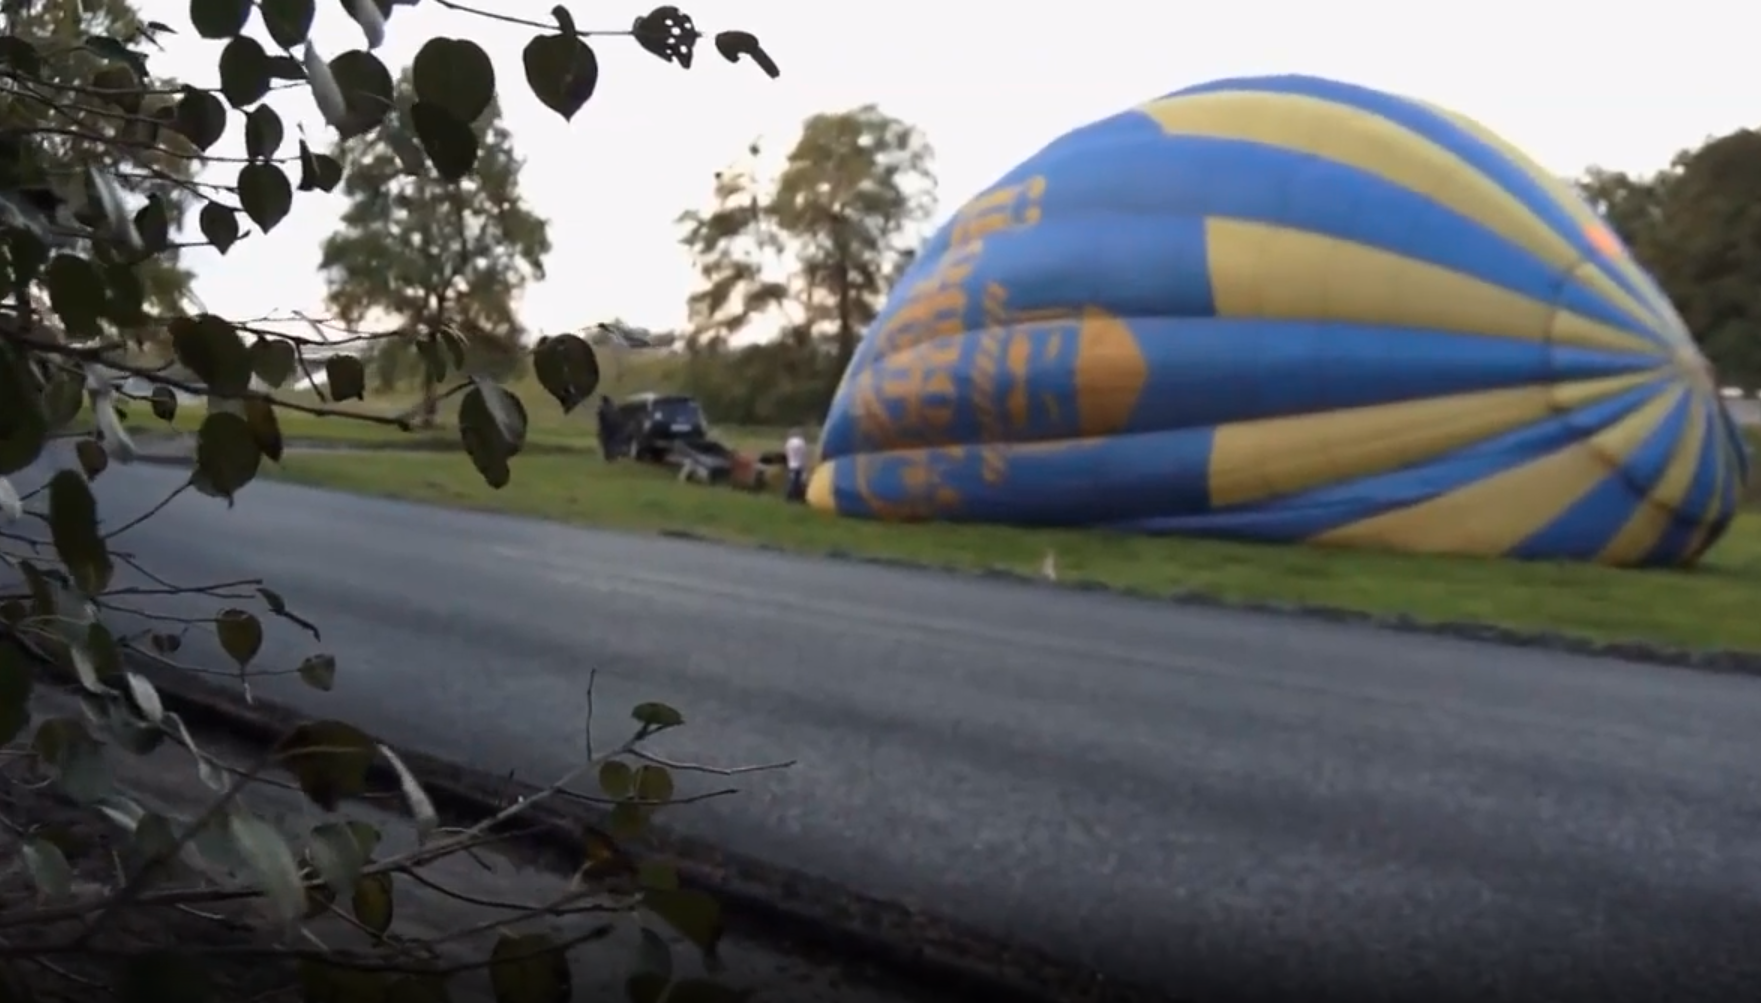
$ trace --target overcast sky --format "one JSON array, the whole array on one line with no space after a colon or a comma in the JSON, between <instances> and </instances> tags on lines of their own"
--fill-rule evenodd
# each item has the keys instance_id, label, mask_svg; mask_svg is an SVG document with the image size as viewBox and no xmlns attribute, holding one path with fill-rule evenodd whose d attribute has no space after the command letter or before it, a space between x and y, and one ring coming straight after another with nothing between
<instances>
[{"instance_id":1,"label":"overcast sky","mask_svg":"<svg viewBox=\"0 0 1761 1003\"><path fill-rule=\"evenodd\" d=\"M691 72L662 63L622 37L598 41L602 80L588 108L567 124L526 92L518 54L533 30L499 24L423 2L396 10L381 56L396 73L432 35L467 36L487 48L503 81L501 104L526 165L522 183L530 203L552 222L549 280L528 290L523 311L529 328L555 332L615 316L658 329L680 325L694 275L677 242L674 216L707 200L713 174L758 135L783 149L808 114L871 102L925 129L936 150L944 216L1046 142L1072 127L1187 85L1218 77L1283 72L1314 73L1419 96L1472 114L1563 175L1592 163L1632 170L1660 167L1677 149L1740 126L1761 124L1761 84L1751 54L1761 30L1761 5L1708 0L1625 6L1585 0L1499 0L1451 4L1349 0L1212 0L1196 3L1114 0L1035 4L994 0L895 0L879 5L763 0L682 1L705 33L736 27L755 33L783 68L774 83L752 65L728 65L705 43ZM287 310L322 311L317 247L340 213L340 196L300 195L294 215L269 235L241 241L224 259L208 249L188 254L198 293L212 311L240 318ZM220 44L184 34L153 59L156 70L194 83L213 84ZM326 56L361 45L359 32L335 2L320 2L315 40ZM570 5L582 28L624 28L646 5L596 2ZM325 135L309 96L301 91L274 100L284 119ZM552 0L473 0L480 7L546 21ZM143 0L144 16L184 24L182 0ZM242 126L234 123L218 153L242 153Z\"/></svg>"}]
</instances>

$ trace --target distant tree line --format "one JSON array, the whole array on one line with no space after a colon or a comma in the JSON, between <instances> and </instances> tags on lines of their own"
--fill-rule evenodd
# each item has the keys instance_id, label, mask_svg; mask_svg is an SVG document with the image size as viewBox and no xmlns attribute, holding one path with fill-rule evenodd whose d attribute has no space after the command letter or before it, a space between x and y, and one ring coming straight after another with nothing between
<instances>
[{"instance_id":1,"label":"distant tree line","mask_svg":"<svg viewBox=\"0 0 1761 1003\"><path fill-rule=\"evenodd\" d=\"M1591 167L1575 182L1581 193L1604 216L1668 294L1726 386L1761 389L1761 132L1744 128L1678 153L1662 171L1637 175Z\"/></svg>"}]
</instances>

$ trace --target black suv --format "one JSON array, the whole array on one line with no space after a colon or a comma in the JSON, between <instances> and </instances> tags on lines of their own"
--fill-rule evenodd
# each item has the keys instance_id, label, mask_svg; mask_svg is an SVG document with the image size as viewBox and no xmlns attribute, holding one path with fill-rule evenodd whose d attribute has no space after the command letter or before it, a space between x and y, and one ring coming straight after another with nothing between
<instances>
[{"instance_id":1,"label":"black suv","mask_svg":"<svg viewBox=\"0 0 1761 1003\"><path fill-rule=\"evenodd\" d=\"M629 457L641 461L657 462L664 459L675 443L700 441L707 438L707 429L702 410L697 401L690 396L643 393L631 397L618 404L616 410L623 442Z\"/></svg>"}]
</instances>

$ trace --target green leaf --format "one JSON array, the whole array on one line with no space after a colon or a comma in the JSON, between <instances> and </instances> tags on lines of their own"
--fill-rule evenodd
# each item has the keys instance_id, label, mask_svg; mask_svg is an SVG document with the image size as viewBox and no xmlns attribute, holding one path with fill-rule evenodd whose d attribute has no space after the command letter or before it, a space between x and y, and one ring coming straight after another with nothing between
<instances>
[{"instance_id":1,"label":"green leaf","mask_svg":"<svg viewBox=\"0 0 1761 1003\"><path fill-rule=\"evenodd\" d=\"M241 110L261 100L268 94L271 83L268 54L260 43L251 37L241 35L229 41L220 55L218 65L222 93L232 106Z\"/></svg>"},{"instance_id":2,"label":"green leaf","mask_svg":"<svg viewBox=\"0 0 1761 1003\"><path fill-rule=\"evenodd\" d=\"M283 597L274 590L266 587L258 587L258 593L272 614L300 626L313 636L315 640L322 640L321 633L315 625L290 611Z\"/></svg>"},{"instance_id":3,"label":"green leaf","mask_svg":"<svg viewBox=\"0 0 1761 1003\"><path fill-rule=\"evenodd\" d=\"M258 398L251 398L243 401L243 415L263 456L275 463L281 462L284 450L284 441L275 407L269 401Z\"/></svg>"},{"instance_id":4,"label":"green leaf","mask_svg":"<svg viewBox=\"0 0 1761 1003\"><path fill-rule=\"evenodd\" d=\"M47 839L36 838L24 841L19 847L28 873L40 897L47 899L56 899L69 896L75 875L62 850Z\"/></svg>"},{"instance_id":5,"label":"green leaf","mask_svg":"<svg viewBox=\"0 0 1761 1003\"><path fill-rule=\"evenodd\" d=\"M299 156L301 169L298 190L330 192L340 183L342 176L342 165L333 157L312 152L303 140L299 143Z\"/></svg>"},{"instance_id":6,"label":"green leaf","mask_svg":"<svg viewBox=\"0 0 1761 1003\"><path fill-rule=\"evenodd\" d=\"M0 339L0 477L28 468L41 455L50 430L41 390L27 361L4 341Z\"/></svg>"},{"instance_id":7,"label":"green leaf","mask_svg":"<svg viewBox=\"0 0 1761 1003\"><path fill-rule=\"evenodd\" d=\"M260 105L249 113L246 120L245 139L247 157L266 160L274 156L284 138L284 126L278 114L269 105Z\"/></svg>"},{"instance_id":8,"label":"green leaf","mask_svg":"<svg viewBox=\"0 0 1761 1003\"><path fill-rule=\"evenodd\" d=\"M678 876L675 868L665 862L657 861L644 861L637 866L637 879L639 887L651 890L673 890L680 887Z\"/></svg>"},{"instance_id":9,"label":"green leaf","mask_svg":"<svg viewBox=\"0 0 1761 1003\"><path fill-rule=\"evenodd\" d=\"M334 686L336 663L334 656L326 654L317 654L308 657L301 662L298 668L298 674L301 680L311 687L324 692L329 692Z\"/></svg>"},{"instance_id":10,"label":"green leaf","mask_svg":"<svg viewBox=\"0 0 1761 1003\"><path fill-rule=\"evenodd\" d=\"M247 164L239 169L237 184L241 207L262 232L268 233L287 216L291 208L293 192L290 182L278 165L260 162Z\"/></svg>"},{"instance_id":11,"label":"green leaf","mask_svg":"<svg viewBox=\"0 0 1761 1003\"><path fill-rule=\"evenodd\" d=\"M459 405L458 422L461 438L468 456L487 484L494 489L505 487L512 477L507 463L519 450L523 442L526 424L523 405L507 390L487 381L480 381L466 391ZM517 415L517 420L510 420L510 415ZM489 403L492 396L497 403Z\"/></svg>"},{"instance_id":12,"label":"green leaf","mask_svg":"<svg viewBox=\"0 0 1761 1003\"><path fill-rule=\"evenodd\" d=\"M251 9L250 0L190 0L190 18L192 25L201 37L209 39L233 38L241 33L248 19Z\"/></svg>"},{"instance_id":13,"label":"green leaf","mask_svg":"<svg viewBox=\"0 0 1761 1003\"><path fill-rule=\"evenodd\" d=\"M271 55L269 59L269 73L272 80L296 82L302 82L306 80L305 71L301 60L289 55Z\"/></svg>"},{"instance_id":14,"label":"green leaf","mask_svg":"<svg viewBox=\"0 0 1761 1003\"><path fill-rule=\"evenodd\" d=\"M76 458L88 480L94 479L108 468L108 455L100 443L92 439L86 438L78 441L75 446Z\"/></svg>"},{"instance_id":15,"label":"green leaf","mask_svg":"<svg viewBox=\"0 0 1761 1003\"><path fill-rule=\"evenodd\" d=\"M176 317L168 323L176 358L202 381L211 394L232 398L243 396L249 388L252 371L249 353L233 324L210 313L192 317Z\"/></svg>"},{"instance_id":16,"label":"green leaf","mask_svg":"<svg viewBox=\"0 0 1761 1003\"><path fill-rule=\"evenodd\" d=\"M495 1003L567 1003L573 996L573 983L567 956L550 936L542 933L519 935L502 933L491 951L490 977Z\"/></svg>"},{"instance_id":17,"label":"green leaf","mask_svg":"<svg viewBox=\"0 0 1761 1003\"><path fill-rule=\"evenodd\" d=\"M495 96L496 81L492 63L482 48L470 41L437 36L426 42L416 56L411 69L412 86L417 100L445 111L454 120L469 125L476 122L489 108Z\"/></svg>"},{"instance_id":18,"label":"green leaf","mask_svg":"<svg viewBox=\"0 0 1761 1003\"><path fill-rule=\"evenodd\" d=\"M121 862L124 873L162 879L174 876L179 849L179 838L171 823L165 816L143 811L131 826L131 836L123 852ZM164 734L160 729L154 728L149 733ZM130 813L139 807L129 802Z\"/></svg>"},{"instance_id":19,"label":"green leaf","mask_svg":"<svg viewBox=\"0 0 1761 1003\"><path fill-rule=\"evenodd\" d=\"M320 876L337 896L353 893L361 871L368 863L379 840L379 833L365 822L324 822L313 828L308 838L308 854Z\"/></svg>"},{"instance_id":20,"label":"green leaf","mask_svg":"<svg viewBox=\"0 0 1761 1003\"><path fill-rule=\"evenodd\" d=\"M321 720L303 723L293 729L276 746L276 754L287 771L294 776L301 789L314 804L327 811L335 811L343 799L358 797L366 792L369 769L378 750L371 738L357 728L344 722Z\"/></svg>"},{"instance_id":21,"label":"green leaf","mask_svg":"<svg viewBox=\"0 0 1761 1003\"><path fill-rule=\"evenodd\" d=\"M198 223L202 234L220 253L224 254L238 241L240 230L237 215L233 209L215 202L208 202L200 211Z\"/></svg>"},{"instance_id":22,"label":"green leaf","mask_svg":"<svg viewBox=\"0 0 1761 1003\"><path fill-rule=\"evenodd\" d=\"M84 476L71 470L61 470L51 478L48 488L49 499L48 514L52 542L57 556L66 567L76 586L87 596L99 595L109 585L114 569L105 542L99 530L96 501Z\"/></svg>"},{"instance_id":23,"label":"green leaf","mask_svg":"<svg viewBox=\"0 0 1761 1003\"><path fill-rule=\"evenodd\" d=\"M283 921L290 924L296 922L304 912L306 901L303 880L299 866L287 844L274 826L241 810L233 813L228 820L228 831L235 846L262 886L272 906Z\"/></svg>"},{"instance_id":24,"label":"green leaf","mask_svg":"<svg viewBox=\"0 0 1761 1003\"><path fill-rule=\"evenodd\" d=\"M534 37L523 49L523 64L528 85L538 100L567 121L582 109L594 93L599 73L596 55L586 42L577 37L559 34Z\"/></svg>"},{"instance_id":25,"label":"green leaf","mask_svg":"<svg viewBox=\"0 0 1761 1003\"><path fill-rule=\"evenodd\" d=\"M646 729L655 730L682 726L685 722L681 713L671 706L656 702L643 702L632 708L632 718Z\"/></svg>"},{"instance_id":26,"label":"green leaf","mask_svg":"<svg viewBox=\"0 0 1761 1003\"><path fill-rule=\"evenodd\" d=\"M226 122L226 112L224 104L212 94L186 85L182 90L182 95L176 105L172 121L172 126L200 151L206 152L223 136Z\"/></svg>"},{"instance_id":27,"label":"green leaf","mask_svg":"<svg viewBox=\"0 0 1761 1003\"><path fill-rule=\"evenodd\" d=\"M345 104L349 121L337 130L345 139L365 133L378 125L394 107L394 86L391 74L379 59L365 50L350 50L339 55L328 64Z\"/></svg>"},{"instance_id":28,"label":"green leaf","mask_svg":"<svg viewBox=\"0 0 1761 1003\"><path fill-rule=\"evenodd\" d=\"M31 42L16 35L10 34L0 36L0 65L8 66L25 77L40 77L42 73L42 63L40 54Z\"/></svg>"},{"instance_id":29,"label":"green leaf","mask_svg":"<svg viewBox=\"0 0 1761 1003\"><path fill-rule=\"evenodd\" d=\"M134 266L123 262L112 262L103 267L103 280L109 291L105 315L114 323L125 326L137 326L147 322L144 312L146 292L138 271Z\"/></svg>"},{"instance_id":30,"label":"green leaf","mask_svg":"<svg viewBox=\"0 0 1761 1003\"><path fill-rule=\"evenodd\" d=\"M651 802L666 802L672 798L674 791L674 784L670 774L665 768L651 764L644 764L635 771L634 788L636 797L641 800Z\"/></svg>"},{"instance_id":31,"label":"green leaf","mask_svg":"<svg viewBox=\"0 0 1761 1003\"><path fill-rule=\"evenodd\" d=\"M266 384L275 388L281 388L293 374L296 364L296 352L290 343L280 338L264 337L259 336L250 346L249 355L252 372Z\"/></svg>"},{"instance_id":32,"label":"green leaf","mask_svg":"<svg viewBox=\"0 0 1761 1003\"><path fill-rule=\"evenodd\" d=\"M70 424L78 417L85 404L84 379L81 375L63 370L51 376L47 386L42 390L42 401L44 413L52 430L60 430Z\"/></svg>"},{"instance_id":33,"label":"green leaf","mask_svg":"<svg viewBox=\"0 0 1761 1003\"><path fill-rule=\"evenodd\" d=\"M752 34L744 31L723 31L716 35L714 41L715 48L729 63L737 63L742 56L747 57L773 80L779 78L780 70L777 65Z\"/></svg>"},{"instance_id":34,"label":"green leaf","mask_svg":"<svg viewBox=\"0 0 1761 1003\"><path fill-rule=\"evenodd\" d=\"M195 956L171 949L154 948L120 960L112 983L115 987L117 1003L212 1003L217 997L206 966Z\"/></svg>"},{"instance_id":35,"label":"green leaf","mask_svg":"<svg viewBox=\"0 0 1761 1003\"><path fill-rule=\"evenodd\" d=\"M315 0L260 0L262 19L270 37L276 44L284 49L294 49L307 39L315 16Z\"/></svg>"},{"instance_id":36,"label":"green leaf","mask_svg":"<svg viewBox=\"0 0 1761 1003\"><path fill-rule=\"evenodd\" d=\"M362 876L354 886L351 904L355 917L364 927L381 936L387 934L394 917L394 892L391 875L383 873Z\"/></svg>"},{"instance_id":37,"label":"green leaf","mask_svg":"<svg viewBox=\"0 0 1761 1003\"><path fill-rule=\"evenodd\" d=\"M65 793L82 803L90 804L112 793L109 766L104 757L104 747L89 732L81 721L64 716L41 721L32 740L32 749L41 761L52 767L58 784Z\"/></svg>"},{"instance_id":38,"label":"green leaf","mask_svg":"<svg viewBox=\"0 0 1761 1003\"><path fill-rule=\"evenodd\" d=\"M682 889L646 891L643 896L643 906L702 951L708 953L714 950L722 935L723 921L719 903L708 894L698 891Z\"/></svg>"},{"instance_id":39,"label":"green leaf","mask_svg":"<svg viewBox=\"0 0 1761 1003\"><path fill-rule=\"evenodd\" d=\"M245 418L237 414L222 411L208 413L198 431L196 458L196 473L200 475L199 490L230 500L255 477L259 470L262 456L259 446Z\"/></svg>"},{"instance_id":40,"label":"green leaf","mask_svg":"<svg viewBox=\"0 0 1761 1003\"><path fill-rule=\"evenodd\" d=\"M360 359L352 355L338 354L327 357L325 364L327 381L333 400L337 402L364 399L365 371Z\"/></svg>"},{"instance_id":41,"label":"green leaf","mask_svg":"<svg viewBox=\"0 0 1761 1003\"><path fill-rule=\"evenodd\" d=\"M29 226L11 227L7 233L7 247L8 261L14 281L21 284L34 281L49 258L49 250L41 235Z\"/></svg>"},{"instance_id":42,"label":"green leaf","mask_svg":"<svg viewBox=\"0 0 1761 1003\"><path fill-rule=\"evenodd\" d=\"M217 638L222 649L243 671L260 652L264 639L263 627L257 617L244 609L228 608L220 611L214 618L214 626Z\"/></svg>"},{"instance_id":43,"label":"green leaf","mask_svg":"<svg viewBox=\"0 0 1761 1003\"><path fill-rule=\"evenodd\" d=\"M89 259L66 253L57 253L50 260L44 279L50 295L51 304L69 335L82 339L101 337L103 331L100 321L106 310L108 294L100 274Z\"/></svg>"},{"instance_id":44,"label":"green leaf","mask_svg":"<svg viewBox=\"0 0 1761 1003\"><path fill-rule=\"evenodd\" d=\"M177 409L177 397L175 391L168 387L159 384L152 389L149 400L150 408L155 417L162 421L171 422L175 420Z\"/></svg>"},{"instance_id":45,"label":"green leaf","mask_svg":"<svg viewBox=\"0 0 1761 1003\"><path fill-rule=\"evenodd\" d=\"M31 718L30 702L34 687L33 668L19 648L12 644L0 645L0 746L8 745L20 736L29 725Z\"/></svg>"},{"instance_id":46,"label":"green leaf","mask_svg":"<svg viewBox=\"0 0 1761 1003\"><path fill-rule=\"evenodd\" d=\"M634 773L628 765L620 761L612 760L602 764L598 772L598 781L603 792L609 797L619 799L629 797L634 788Z\"/></svg>"},{"instance_id":47,"label":"green leaf","mask_svg":"<svg viewBox=\"0 0 1761 1003\"><path fill-rule=\"evenodd\" d=\"M134 216L134 226L141 239L143 252L149 255L161 253L168 247L170 240L169 217L163 197L152 193Z\"/></svg>"},{"instance_id":48,"label":"green leaf","mask_svg":"<svg viewBox=\"0 0 1761 1003\"><path fill-rule=\"evenodd\" d=\"M573 334L565 334L546 339L533 353L533 367L540 385L557 400L565 415L589 399L600 383L600 371L596 355L585 339Z\"/></svg>"},{"instance_id":49,"label":"green leaf","mask_svg":"<svg viewBox=\"0 0 1761 1003\"><path fill-rule=\"evenodd\" d=\"M468 124L457 119L440 107L418 100L408 111L417 136L437 173L447 181L456 182L467 176L475 165L479 150L478 137Z\"/></svg>"},{"instance_id":50,"label":"green leaf","mask_svg":"<svg viewBox=\"0 0 1761 1003\"><path fill-rule=\"evenodd\" d=\"M144 102L140 79L130 66L122 64L114 64L100 69L92 76L90 85L93 90L101 92L102 99L132 115L139 113Z\"/></svg>"}]
</instances>

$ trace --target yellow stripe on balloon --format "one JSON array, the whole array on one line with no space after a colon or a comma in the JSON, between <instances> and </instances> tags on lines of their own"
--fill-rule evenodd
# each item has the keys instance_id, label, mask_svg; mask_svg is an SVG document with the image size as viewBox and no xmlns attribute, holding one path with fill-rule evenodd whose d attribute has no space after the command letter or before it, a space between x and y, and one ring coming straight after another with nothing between
<instances>
[{"instance_id":1,"label":"yellow stripe on balloon","mask_svg":"<svg viewBox=\"0 0 1761 1003\"><path fill-rule=\"evenodd\" d=\"M1247 141L1282 148L1351 166L1426 197L1492 230L1557 268L1572 266L1578 257L1566 242L1518 199L1444 147L1385 118L1346 105L1309 96L1242 91L1215 91L1197 94L1168 96L1141 106L1141 111L1156 121L1167 134ZM1311 128L1294 131L1293 122L1307 121Z\"/></svg>"},{"instance_id":2,"label":"yellow stripe on balloon","mask_svg":"<svg viewBox=\"0 0 1761 1003\"><path fill-rule=\"evenodd\" d=\"M1585 234L1629 284L1643 293L1643 302L1650 319L1648 326L1673 337L1685 336L1673 307L1656 290L1637 264L1623 251L1621 242L1608 228L1604 220L1559 179L1510 142L1467 115L1417 99L1410 99L1447 119L1472 136L1495 149L1537 183Z\"/></svg>"},{"instance_id":3,"label":"yellow stripe on balloon","mask_svg":"<svg viewBox=\"0 0 1761 1003\"><path fill-rule=\"evenodd\" d=\"M1724 517L1726 509L1723 500L1731 479L1736 474L1736 464L1729 458L1727 450L1722 448L1713 450L1715 467L1714 489L1689 546L1684 553L1684 558L1690 558L1707 545L1707 541L1713 529ZM1719 417L1713 413L1711 420L1715 424Z\"/></svg>"},{"instance_id":4,"label":"yellow stripe on balloon","mask_svg":"<svg viewBox=\"0 0 1761 1003\"><path fill-rule=\"evenodd\" d=\"M1504 556L1557 518L1611 473L1608 456L1629 457L1665 419L1672 401L1666 396L1655 399L1586 441L1575 443L1538 459L1419 504L1356 522L1312 537L1312 543L1395 549L1419 553L1462 553L1491 557Z\"/></svg>"},{"instance_id":5,"label":"yellow stripe on balloon","mask_svg":"<svg viewBox=\"0 0 1761 1003\"><path fill-rule=\"evenodd\" d=\"M1246 91L1217 91L1166 97L1139 107L1168 134L1237 140L1273 146L1351 166L1426 197L1518 245L1552 267L1564 271L1574 269L1582 257L1572 245L1514 195L1448 149L1386 118L1335 102L1307 96ZM1600 271L1592 269L1582 276L1588 286L1647 330L1657 326L1649 311ZM1308 131L1293 132L1291 122L1306 119L1312 125Z\"/></svg>"},{"instance_id":6,"label":"yellow stripe on balloon","mask_svg":"<svg viewBox=\"0 0 1761 1003\"><path fill-rule=\"evenodd\" d=\"M1688 420L1681 436L1672 446L1671 459L1662 476L1622 527L1598 555L1598 562L1626 566L1638 563L1653 549L1671 524L1691 484L1701 459L1706 426L1704 401L1696 395L1691 400ZM1672 400L1679 402L1687 390L1676 390Z\"/></svg>"},{"instance_id":7,"label":"yellow stripe on balloon","mask_svg":"<svg viewBox=\"0 0 1761 1003\"><path fill-rule=\"evenodd\" d=\"M1631 374L1557 385L1535 385L1348 409L1318 414L1274 418L1221 425L1215 431L1209 465L1209 490L1212 507L1241 505L1394 470L1625 392L1657 378L1656 372Z\"/></svg>"},{"instance_id":8,"label":"yellow stripe on balloon","mask_svg":"<svg viewBox=\"0 0 1761 1003\"><path fill-rule=\"evenodd\" d=\"M1206 244L1211 288L1216 316L1346 321L1483 334L1617 352L1657 354L1665 350L1638 335L1610 326L1450 269L1369 246L1316 233L1227 218L1206 219Z\"/></svg>"}]
</instances>

